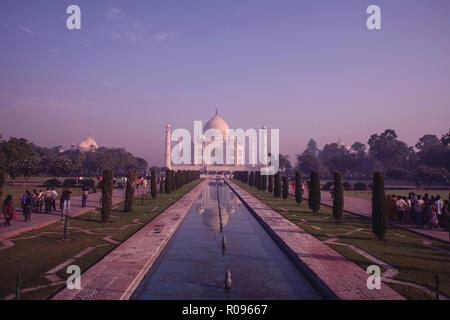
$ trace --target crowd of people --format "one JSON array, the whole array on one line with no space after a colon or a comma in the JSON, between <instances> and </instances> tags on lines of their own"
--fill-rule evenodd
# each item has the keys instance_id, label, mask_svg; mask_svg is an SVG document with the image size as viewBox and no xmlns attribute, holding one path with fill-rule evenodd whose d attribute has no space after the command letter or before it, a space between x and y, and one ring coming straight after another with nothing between
<instances>
[{"instance_id":1,"label":"crowd of people","mask_svg":"<svg viewBox=\"0 0 450 320\"><path fill-rule=\"evenodd\" d=\"M395 194L387 196L388 204L388 214L389 220L399 224L410 224L415 223L417 228L425 229L426 225L430 229L435 229L440 226L448 230L450 221L449 202L448 200L442 200L440 195L434 196L429 196L427 192L424 196L418 195L411 191L408 196L394 195Z\"/></svg>"},{"instance_id":2,"label":"crowd of people","mask_svg":"<svg viewBox=\"0 0 450 320\"><path fill-rule=\"evenodd\" d=\"M31 192L27 189L20 199L20 200L24 218L23 222L30 222L32 213L42 213L44 208L44 213L51 213L52 211L56 211L56 202L58 199L58 193L55 188L47 188L47 191L38 190L40 191L34 190ZM5 218L5 226L10 226L12 219L17 219L18 217L17 213L14 208L13 196L8 194L2 204L2 212ZM66 187L63 190L59 199L59 208L61 212L61 220L64 220L65 215L70 216L70 195L72 192L70 188ZM83 186L82 207L86 206L87 195L89 189Z\"/></svg>"}]
</instances>

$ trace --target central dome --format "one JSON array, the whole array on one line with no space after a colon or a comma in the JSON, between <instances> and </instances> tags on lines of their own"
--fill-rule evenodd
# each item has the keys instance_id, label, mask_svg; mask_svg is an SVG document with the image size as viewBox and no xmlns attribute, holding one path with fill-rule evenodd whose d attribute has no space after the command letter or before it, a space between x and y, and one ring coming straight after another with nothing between
<instances>
[{"instance_id":1,"label":"central dome","mask_svg":"<svg viewBox=\"0 0 450 320\"><path fill-rule=\"evenodd\" d=\"M226 132L229 128L229 127L225 120L224 120L220 117L219 117L216 112L216 115L205 124L203 132L204 131L205 132L209 129L217 129L222 133L224 137L226 136Z\"/></svg>"}]
</instances>

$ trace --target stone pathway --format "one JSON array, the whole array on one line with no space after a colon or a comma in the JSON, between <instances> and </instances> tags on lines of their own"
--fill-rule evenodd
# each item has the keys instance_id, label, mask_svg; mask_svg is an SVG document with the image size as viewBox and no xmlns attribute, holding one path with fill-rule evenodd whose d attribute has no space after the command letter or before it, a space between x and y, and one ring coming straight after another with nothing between
<instances>
[{"instance_id":1,"label":"stone pathway","mask_svg":"<svg viewBox=\"0 0 450 320\"><path fill-rule=\"evenodd\" d=\"M54 296L54 300L116 300L129 299L146 274L163 250L189 211L205 185L206 179L189 192L145 226L81 275L81 289L64 289ZM136 223L141 222L136 219Z\"/></svg>"},{"instance_id":2,"label":"stone pathway","mask_svg":"<svg viewBox=\"0 0 450 320\"><path fill-rule=\"evenodd\" d=\"M10 226L4 226L4 218L1 214L0 223L0 241L7 239L22 233L46 226L53 223L60 221L61 217L61 211L59 208L59 201L57 201L57 210L50 213L32 213L31 218L31 222L24 222L23 214L21 209L16 209L19 217L17 220L12 220ZM75 217L94 210L100 207L101 192L88 195L87 207L81 208L81 196L71 198L71 216ZM116 204L124 200L124 190L116 189L113 192L112 203ZM146 189L140 188L136 190L135 196L142 195L142 192L149 193L149 188Z\"/></svg>"},{"instance_id":3,"label":"stone pathway","mask_svg":"<svg viewBox=\"0 0 450 320\"><path fill-rule=\"evenodd\" d=\"M348 196L344 196L344 210L351 213L362 216L366 217L371 218L371 201L363 199ZM417 229L415 224L398 224L390 222L391 225L395 225L397 227L435 239L443 241L448 242L450 241L450 235L448 231L440 227L440 228L431 230L427 229ZM327 206L333 207L333 201L329 192L323 191L321 193L321 203ZM290 194L294 195L294 190L293 192L291 188ZM305 197L307 197L307 193L305 192Z\"/></svg>"},{"instance_id":4,"label":"stone pathway","mask_svg":"<svg viewBox=\"0 0 450 320\"><path fill-rule=\"evenodd\" d=\"M247 204L277 242L288 249L302 265L304 270L312 275L312 281L316 283L319 287L330 290L337 298L351 300L370 300L375 299L396 300L404 298L388 286L383 286L378 290L368 290L366 283L369 276L364 270L334 250L324 243L305 231L300 227L291 222L232 182L228 181L230 186L243 202ZM357 232L356 229L351 232Z\"/></svg>"}]
</instances>

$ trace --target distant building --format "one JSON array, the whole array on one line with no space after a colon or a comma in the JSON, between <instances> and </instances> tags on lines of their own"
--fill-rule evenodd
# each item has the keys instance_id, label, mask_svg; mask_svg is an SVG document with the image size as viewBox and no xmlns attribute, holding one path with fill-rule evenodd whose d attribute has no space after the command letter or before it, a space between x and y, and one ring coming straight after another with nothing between
<instances>
[{"instance_id":1,"label":"distant building","mask_svg":"<svg viewBox=\"0 0 450 320\"><path fill-rule=\"evenodd\" d=\"M226 143L226 136L229 129L227 122L218 115L216 110L216 115L204 124L203 133L207 132L210 129L217 129L223 136L223 154L221 163L212 162L210 157L215 156L215 149L209 154L204 153L205 148L212 142L207 140L204 134L202 134L202 159L201 164L173 164L171 158L171 153L172 149L171 142L171 128L170 124L166 124L165 155L165 167L174 170L198 170L202 172L216 173L219 172L231 172L245 170L252 171L259 170L262 166L259 164L245 164L245 159L246 155L245 148L245 140L243 144L239 144L235 136L231 142L233 145L233 154L229 155L227 154ZM267 137L260 145L263 154L267 154ZM194 163L194 147L191 143L191 163ZM231 158L230 164L226 162L227 156ZM181 155L182 151L180 148L179 152ZM266 125L262 129L267 129Z\"/></svg>"},{"instance_id":2,"label":"distant building","mask_svg":"<svg viewBox=\"0 0 450 320\"><path fill-rule=\"evenodd\" d=\"M86 139L81 141L78 145L74 144L71 145L71 150L78 150L83 153L88 152L95 152L98 148L98 146L95 140L90 136L89 135Z\"/></svg>"},{"instance_id":3,"label":"distant building","mask_svg":"<svg viewBox=\"0 0 450 320\"><path fill-rule=\"evenodd\" d=\"M351 146L347 145L340 137L337 143L338 147L346 149L347 151L351 151L352 150Z\"/></svg>"}]
</instances>

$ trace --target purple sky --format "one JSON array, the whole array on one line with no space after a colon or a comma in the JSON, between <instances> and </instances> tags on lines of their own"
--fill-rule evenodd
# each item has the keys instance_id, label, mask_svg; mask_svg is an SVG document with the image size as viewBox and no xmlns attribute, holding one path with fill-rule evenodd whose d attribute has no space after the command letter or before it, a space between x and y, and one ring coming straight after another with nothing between
<instances>
[{"instance_id":1,"label":"purple sky","mask_svg":"<svg viewBox=\"0 0 450 320\"><path fill-rule=\"evenodd\" d=\"M0 133L5 137L24 137L42 146L69 145L92 135L100 145L123 147L157 165L163 164L164 125L168 122L175 128L183 127L192 130L194 120L206 121L213 116L216 108L232 128L270 127L280 129L281 152L294 156L302 151L312 136L321 147L340 138L350 144L356 141L367 142L371 134L394 128L401 139L412 145L424 134L443 135L450 127L450 0L391 1L371 0L309 1L221 0L158 1L48 0L35 1L1 0L0 5ZM382 9L382 31L369 31L366 27L366 7L377 3ZM66 7L77 3L82 9L82 31L66 30Z\"/></svg>"}]
</instances>

